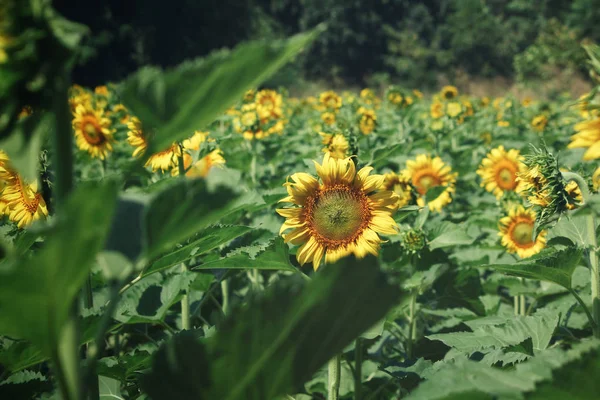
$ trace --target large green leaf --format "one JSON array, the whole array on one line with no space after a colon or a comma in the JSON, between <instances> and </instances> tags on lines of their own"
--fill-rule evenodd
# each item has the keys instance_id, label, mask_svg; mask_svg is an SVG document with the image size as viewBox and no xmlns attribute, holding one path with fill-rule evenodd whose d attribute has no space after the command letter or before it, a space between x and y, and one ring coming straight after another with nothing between
<instances>
[{"instance_id":1,"label":"large green leaf","mask_svg":"<svg viewBox=\"0 0 600 400\"><path fill-rule=\"evenodd\" d=\"M511 275L525 278L536 279L556 283L568 289L571 289L571 277L581 258L583 250L580 248L573 246L556 250L558 249L549 249L531 258L525 259L513 264L493 264L483 265L479 267L494 269Z\"/></svg>"},{"instance_id":2,"label":"large green leaf","mask_svg":"<svg viewBox=\"0 0 600 400\"><path fill-rule=\"evenodd\" d=\"M207 182L200 179L196 180L178 179L154 196L144 213L145 233L144 249L147 257L151 258L165 251L169 250L178 243L210 225L217 223L220 219L234 212L243 211L256 204L264 203L262 197L255 192L239 193L226 186L209 187Z\"/></svg>"},{"instance_id":3,"label":"large green leaf","mask_svg":"<svg viewBox=\"0 0 600 400\"><path fill-rule=\"evenodd\" d=\"M323 28L319 27L309 32L297 35L285 40L263 40L241 44L234 49L217 51L205 58L186 62L174 69L166 71L153 67L145 67L128 78L121 86L122 101L147 127L156 133L151 142L148 155L167 147L173 142L189 137L195 130L203 129L237 101L238 101L246 90L257 86L271 75L313 41Z\"/></svg>"},{"instance_id":4,"label":"large green leaf","mask_svg":"<svg viewBox=\"0 0 600 400\"><path fill-rule=\"evenodd\" d=\"M169 268L176 265L187 261L194 257L197 257L246 233L254 229L248 226L230 225L232 226L212 226L202 231L199 235L201 238L172 252L162 256L158 259L144 272L143 277Z\"/></svg>"},{"instance_id":5,"label":"large green leaf","mask_svg":"<svg viewBox=\"0 0 600 400\"><path fill-rule=\"evenodd\" d=\"M288 248L281 237L277 237L265 247L257 246L249 246L240 248L221 259L208 262L194 268L194 270L213 269L247 269L251 268L273 270L286 270L296 272L300 271L292 265L289 259Z\"/></svg>"},{"instance_id":6,"label":"large green leaf","mask_svg":"<svg viewBox=\"0 0 600 400\"><path fill-rule=\"evenodd\" d=\"M373 258L360 261L348 260L322 268L311 283L292 277L281 281L261 299L231 316L212 338L203 345L189 335L175 337L157 353L152 370L143 380L143 386L150 396L157 399L173 396L182 399L265 400L294 391L333 356L341 351L355 338L382 318L388 309L399 300L400 293L396 286L388 283L377 267Z\"/></svg>"},{"instance_id":7,"label":"large green leaf","mask_svg":"<svg viewBox=\"0 0 600 400\"><path fill-rule=\"evenodd\" d=\"M17 338L27 339L37 346L47 355L57 343L71 306L86 278L97 253L103 247L110 225L118 187L115 183L107 182L102 185L84 185L79 188L68 198L63 219L58 220L56 225L48 237L42 250L30 258L15 259L11 267L0 269L0 333Z\"/></svg>"}]
</instances>

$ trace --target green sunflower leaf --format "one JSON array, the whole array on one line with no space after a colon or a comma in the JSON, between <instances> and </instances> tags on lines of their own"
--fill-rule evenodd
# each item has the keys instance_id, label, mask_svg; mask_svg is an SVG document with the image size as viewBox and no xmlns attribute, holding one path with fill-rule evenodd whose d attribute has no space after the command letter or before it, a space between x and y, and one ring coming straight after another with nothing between
<instances>
[{"instance_id":1,"label":"green sunflower leaf","mask_svg":"<svg viewBox=\"0 0 600 400\"><path fill-rule=\"evenodd\" d=\"M109 181L101 185L82 185L68 198L65 207L64 218L56 221L56 225L48 236L43 248L32 257L6 261L0 271L0 334L31 341L46 355L50 355L52 350L57 344L74 300L78 295L98 252L102 249L111 223L117 192L117 184Z\"/></svg>"},{"instance_id":2,"label":"green sunflower leaf","mask_svg":"<svg viewBox=\"0 0 600 400\"><path fill-rule=\"evenodd\" d=\"M579 262L582 256L583 252L581 248L574 246L559 249L553 248L547 249L536 255L530 258L519 261L513 264L490 264L478 266L481 268L491 268L508 274L514 276L551 282L558 284L567 289L572 289L571 281L573 273Z\"/></svg>"},{"instance_id":3,"label":"green sunflower leaf","mask_svg":"<svg viewBox=\"0 0 600 400\"><path fill-rule=\"evenodd\" d=\"M155 134L146 153L148 156L167 147L172 143L188 137L196 130L204 128L240 99L246 90L256 87L280 68L314 40L324 27L320 26L307 33L299 34L286 40L273 41L261 40L242 44L231 50L216 51L207 57L185 62L174 69L165 71L154 67L144 67L121 84L121 94L123 103Z\"/></svg>"}]
</instances>

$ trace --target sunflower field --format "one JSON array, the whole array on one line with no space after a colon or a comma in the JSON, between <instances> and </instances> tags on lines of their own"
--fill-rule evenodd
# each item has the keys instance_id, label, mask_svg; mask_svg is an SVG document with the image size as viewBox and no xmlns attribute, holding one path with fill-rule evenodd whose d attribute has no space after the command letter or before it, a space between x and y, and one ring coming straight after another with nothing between
<instances>
[{"instance_id":1,"label":"sunflower field","mask_svg":"<svg viewBox=\"0 0 600 400\"><path fill-rule=\"evenodd\" d=\"M146 66L121 81L95 87L82 87L70 80L87 28L61 18L44 0L6 1L0 7L0 167L0 399L208 399L212 400L545 399L598 399L600 383L600 267L598 258L600 229L600 46L585 45L590 75L599 85L579 98L474 97L449 84L427 95L413 87L390 86L384 91L367 88L357 91L326 91L296 98L284 87L262 87L263 82L312 43L326 29L325 25L281 41L250 41L168 69Z\"/></svg>"}]
</instances>

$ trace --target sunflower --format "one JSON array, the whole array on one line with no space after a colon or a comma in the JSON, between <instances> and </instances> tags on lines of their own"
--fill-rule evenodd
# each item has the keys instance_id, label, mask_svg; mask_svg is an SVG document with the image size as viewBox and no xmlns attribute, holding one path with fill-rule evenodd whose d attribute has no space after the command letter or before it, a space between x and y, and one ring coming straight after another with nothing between
<instances>
[{"instance_id":1,"label":"sunflower","mask_svg":"<svg viewBox=\"0 0 600 400\"><path fill-rule=\"evenodd\" d=\"M510 126L510 122L508 121L503 120L499 120L497 123L497 126L502 127L508 127Z\"/></svg>"},{"instance_id":2,"label":"sunflower","mask_svg":"<svg viewBox=\"0 0 600 400\"><path fill-rule=\"evenodd\" d=\"M319 102L322 108L328 110L332 110L336 111L340 109L342 105L342 98L333 91L327 91L319 94Z\"/></svg>"},{"instance_id":3,"label":"sunflower","mask_svg":"<svg viewBox=\"0 0 600 400\"><path fill-rule=\"evenodd\" d=\"M522 258L528 258L538 253L545 247L546 239L546 231L541 231L535 239L533 239L534 226L536 218L535 212L531 209L526 209L520 205L512 208L507 216L499 220L499 227L502 245L507 248L508 253L515 253Z\"/></svg>"},{"instance_id":4,"label":"sunflower","mask_svg":"<svg viewBox=\"0 0 600 400\"><path fill-rule=\"evenodd\" d=\"M415 89L412 91L415 96L419 99L422 99L423 98L423 94L420 90L416 89Z\"/></svg>"},{"instance_id":5,"label":"sunflower","mask_svg":"<svg viewBox=\"0 0 600 400\"><path fill-rule=\"evenodd\" d=\"M21 120L26 118L32 115L33 113L33 109L30 107L32 106L24 106L21 110L18 115L18 119Z\"/></svg>"},{"instance_id":6,"label":"sunflower","mask_svg":"<svg viewBox=\"0 0 600 400\"><path fill-rule=\"evenodd\" d=\"M482 178L481 185L485 190L494 194L499 199L506 191L516 191L520 182L517 179L517 173L525 173L526 168L522 161L524 160L517 149L511 149L506 151L502 145L497 148L492 149L482 161L476 173Z\"/></svg>"},{"instance_id":7,"label":"sunflower","mask_svg":"<svg viewBox=\"0 0 600 400\"><path fill-rule=\"evenodd\" d=\"M399 175L393 172L389 172L384 175L384 179L383 186L385 190L392 191L398 196L397 207L403 207L407 205L411 202L412 198L412 189L410 185L410 180L403 175Z\"/></svg>"},{"instance_id":8,"label":"sunflower","mask_svg":"<svg viewBox=\"0 0 600 400\"><path fill-rule=\"evenodd\" d=\"M530 97L526 97L521 101L521 105L524 107L528 107L533 103L533 99Z\"/></svg>"},{"instance_id":9,"label":"sunflower","mask_svg":"<svg viewBox=\"0 0 600 400\"><path fill-rule=\"evenodd\" d=\"M594 190L596 191L600 191L600 167L598 167L593 174L592 178L592 182Z\"/></svg>"},{"instance_id":10,"label":"sunflower","mask_svg":"<svg viewBox=\"0 0 600 400\"><path fill-rule=\"evenodd\" d=\"M552 201L550 194L546 188L548 182L537 165L535 165L530 168L526 168L524 172L517 172L517 180L519 183L516 189L515 189L517 193L524 197L526 197L531 204L545 207L549 205Z\"/></svg>"},{"instance_id":11,"label":"sunflower","mask_svg":"<svg viewBox=\"0 0 600 400\"><path fill-rule=\"evenodd\" d=\"M220 149L215 149L202 158L192 165L186 173L186 176L195 178L198 177L206 177L210 171L212 167L222 166L226 161L224 158Z\"/></svg>"},{"instance_id":12,"label":"sunflower","mask_svg":"<svg viewBox=\"0 0 600 400\"><path fill-rule=\"evenodd\" d=\"M597 118L589 121L581 122L575 125L576 134L571 137L571 142L568 146L568 148L585 148L589 149L584 153L583 160L592 160L600 158L600 117Z\"/></svg>"},{"instance_id":13,"label":"sunflower","mask_svg":"<svg viewBox=\"0 0 600 400\"><path fill-rule=\"evenodd\" d=\"M444 105L438 101L434 101L431 105L430 108L430 114L432 118L437 119L438 119L444 116Z\"/></svg>"},{"instance_id":14,"label":"sunflower","mask_svg":"<svg viewBox=\"0 0 600 400\"><path fill-rule=\"evenodd\" d=\"M17 224L20 229L30 224L34 221L44 218L48 215L47 206L41 194L37 190L37 181L27 185L19 175L16 175L12 183L7 185L2 192L2 200L7 203L7 206L10 210L9 215L9 219Z\"/></svg>"},{"instance_id":15,"label":"sunflower","mask_svg":"<svg viewBox=\"0 0 600 400\"><path fill-rule=\"evenodd\" d=\"M446 111L447 115L453 118L457 117L458 115L462 113L462 107L460 103L456 102L451 102L449 103L448 103Z\"/></svg>"},{"instance_id":16,"label":"sunflower","mask_svg":"<svg viewBox=\"0 0 600 400\"><path fill-rule=\"evenodd\" d=\"M393 192L383 190L383 175L369 175L373 168L365 167L356 173L355 165L351 158L336 159L325 153L322 165L315 162L316 170L320 180L306 173L296 173L291 176L291 181L285 183L289 195L280 201L294 204L298 207L277 209L278 214L287 219L279 230L286 242L301 246L297 252L298 262L302 265L311 261L316 271L325 256L325 263L332 263L353 253L359 259L369 254L377 255L381 241L379 234L391 235L397 233L397 225L391 216L396 209L397 197Z\"/></svg>"},{"instance_id":17,"label":"sunflower","mask_svg":"<svg viewBox=\"0 0 600 400\"><path fill-rule=\"evenodd\" d=\"M544 115L538 115L532 119L531 124L531 125L535 131L541 132L546 128L548 121L547 117Z\"/></svg>"},{"instance_id":18,"label":"sunflower","mask_svg":"<svg viewBox=\"0 0 600 400\"><path fill-rule=\"evenodd\" d=\"M252 102L255 100L256 92L256 91L252 89L248 89L244 94L243 99L244 102Z\"/></svg>"},{"instance_id":19,"label":"sunflower","mask_svg":"<svg viewBox=\"0 0 600 400\"><path fill-rule=\"evenodd\" d=\"M114 129L111 129L111 120L105 117L103 108L95 110L80 104L75 108L74 117L72 123L76 139L76 143L80 150L86 151L94 158L99 158L104 160L112 148Z\"/></svg>"},{"instance_id":20,"label":"sunflower","mask_svg":"<svg viewBox=\"0 0 600 400\"><path fill-rule=\"evenodd\" d=\"M404 98L401 93L397 92L390 92L389 94L388 92L387 98L389 102L395 105L399 105L403 102Z\"/></svg>"},{"instance_id":21,"label":"sunflower","mask_svg":"<svg viewBox=\"0 0 600 400\"><path fill-rule=\"evenodd\" d=\"M193 150L195 151L199 151L202 144L207 141L212 143L215 139L209 139L208 137L210 133L203 131L195 131L193 136L187 139L182 142L183 149L189 151Z\"/></svg>"},{"instance_id":22,"label":"sunflower","mask_svg":"<svg viewBox=\"0 0 600 400\"><path fill-rule=\"evenodd\" d=\"M580 206L584 203L583 198L580 187L578 185L575 181L570 181L565 185L564 189L566 193L568 200L566 206L568 210L574 210Z\"/></svg>"},{"instance_id":23,"label":"sunflower","mask_svg":"<svg viewBox=\"0 0 600 400\"><path fill-rule=\"evenodd\" d=\"M359 123L359 127L361 131L365 136L373 132L375 128L377 120L377 117L374 110L363 108L365 107L360 107L357 112L357 113L361 115Z\"/></svg>"},{"instance_id":24,"label":"sunflower","mask_svg":"<svg viewBox=\"0 0 600 400\"><path fill-rule=\"evenodd\" d=\"M101 86L99 86L95 87L94 92L95 94L106 97L110 94L109 93L107 86L103 85Z\"/></svg>"},{"instance_id":25,"label":"sunflower","mask_svg":"<svg viewBox=\"0 0 600 400\"><path fill-rule=\"evenodd\" d=\"M127 135L127 142L135 148L132 154L133 157L136 157L144 153L148 145L147 139L142 129L141 121L136 117L132 117L127 123L128 132Z\"/></svg>"},{"instance_id":26,"label":"sunflower","mask_svg":"<svg viewBox=\"0 0 600 400\"><path fill-rule=\"evenodd\" d=\"M173 168L178 165L178 159L182 154L180 145L177 143L173 143L171 146L164 150L154 154L147 160L145 166L150 166L153 172L159 171L159 169L163 172L167 171Z\"/></svg>"},{"instance_id":27,"label":"sunflower","mask_svg":"<svg viewBox=\"0 0 600 400\"><path fill-rule=\"evenodd\" d=\"M275 91L271 90L260 90L256 95L255 99L256 109L260 119L276 119L282 117L282 96Z\"/></svg>"},{"instance_id":28,"label":"sunflower","mask_svg":"<svg viewBox=\"0 0 600 400\"><path fill-rule=\"evenodd\" d=\"M332 112L324 112L321 116L322 121L327 125L333 125L336 121L336 114Z\"/></svg>"},{"instance_id":29,"label":"sunflower","mask_svg":"<svg viewBox=\"0 0 600 400\"><path fill-rule=\"evenodd\" d=\"M326 146L322 149L323 153L329 154L331 158L342 159L346 158L349 148L349 144L346 138L341 134L329 134L321 132L319 134L322 138L322 144Z\"/></svg>"},{"instance_id":30,"label":"sunflower","mask_svg":"<svg viewBox=\"0 0 600 400\"><path fill-rule=\"evenodd\" d=\"M444 100L449 100L453 99L458 96L458 89L454 86L448 85L441 88L440 95Z\"/></svg>"},{"instance_id":31,"label":"sunflower","mask_svg":"<svg viewBox=\"0 0 600 400\"><path fill-rule=\"evenodd\" d=\"M417 156L415 160L408 160L406 164L407 168L401 172L403 178L411 181L412 185L417 191L420 196L417 200L417 204L421 206L425 206L425 196L429 189L441 186L445 188L436 198L426 203L430 210L440 212L443 207L452 201L451 195L455 190L454 186L456 181L457 174L451 172L451 168L444 163L441 158L437 157L433 158L428 155L422 154Z\"/></svg>"}]
</instances>

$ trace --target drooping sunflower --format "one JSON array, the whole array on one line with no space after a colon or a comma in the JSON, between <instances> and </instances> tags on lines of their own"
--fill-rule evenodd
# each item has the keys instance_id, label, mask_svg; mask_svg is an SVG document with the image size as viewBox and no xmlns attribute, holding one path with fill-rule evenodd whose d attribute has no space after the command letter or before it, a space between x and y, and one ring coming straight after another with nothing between
<instances>
[{"instance_id":1,"label":"drooping sunflower","mask_svg":"<svg viewBox=\"0 0 600 400\"><path fill-rule=\"evenodd\" d=\"M568 148L587 148L587 151L584 153L583 160L592 160L600 158L600 117L599 117L592 120L581 122L575 125L576 134L571 137L571 142L568 146Z\"/></svg>"},{"instance_id":2,"label":"drooping sunflower","mask_svg":"<svg viewBox=\"0 0 600 400\"><path fill-rule=\"evenodd\" d=\"M323 153L329 154L333 158L342 159L347 157L349 148L349 144L346 138L341 134L329 134L320 132L322 139L322 144L326 146L322 149Z\"/></svg>"},{"instance_id":3,"label":"drooping sunflower","mask_svg":"<svg viewBox=\"0 0 600 400\"><path fill-rule=\"evenodd\" d=\"M522 258L528 258L538 253L545 247L546 239L546 231L540 232L534 240L533 238L534 226L536 218L536 213L531 209L526 209L521 205L511 208L508 215L499 220L499 236L501 236L501 243L506 248L509 253L515 253Z\"/></svg>"},{"instance_id":4,"label":"drooping sunflower","mask_svg":"<svg viewBox=\"0 0 600 400\"><path fill-rule=\"evenodd\" d=\"M435 211L440 212L444 206L452 202L452 195L455 191L456 173L452 173L451 167L447 165L438 157L433 158L429 155L422 154L417 156L415 160L408 160L406 164L407 168L401 172L402 177L411 181L412 185L417 191L420 196L417 200L417 204L421 206L425 206L425 196L429 189L441 186L445 188L436 198L428 202L427 205L431 211Z\"/></svg>"},{"instance_id":5,"label":"drooping sunflower","mask_svg":"<svg viewBox=\"0 0 600 400\"><path fill-rule=\"evenodd\" d=\"M405 176L397 174L393 172L389 172L384 175L384 179L383 186L385 190L392 191L398 196L397 207L403 207L409 204L413 198L413 194L412 189L410 185L410 180Z\"/></svg>"},{"instance_id":6,"label":"drooping sunflower","mask_svg":"<svg viewBox=\"0 0 600 400\"><path fill-rule=\"evenodd\" d=\"M458 90L455 86L449 85L443 86L440 92L440 96L445 100L449 100L453 99L458 96Z\"/></svg>"},{"instance_id":7,"label":"drooping sunflower","mask_svg":"<svg viewBox=\"0 0 600 400\"><path fill-rule=\"evenodd\" d=\"M506 191L516 191L520 181L517 180L518 173L526 173L526 168L523 162L523 158L518 150L512 149L506 151L502 145L497 148L492 149L482 161L476 173L482 178L481 185L485 190L494 194L499 199Z\"/></svg>"},{"instance_id":8,"label":"drooping sunflower","mask_svg":"<svg viewBox=\"0 0 600 400\"><path fill-rule=\"evenodd\" d=\"M205 131L195 131L193 135L189 138L184 140L182 144L184 150L192 151L196 151L200 150L200 146L207 141L211 142L215 139L208 139L210 133Z\"/></svg>"},{"instance_id":9,"label":"drooping sunflower","mask_svg":"<svg viewBox=\"0 0 600 400\"><path fill-rule=\"evenodd\" d=\"M135 148L132 154L133 157L136 157L144 153L147 148L148 144L147 139L144 133L142 128L141 121L136 117L131 117L131 119L127 122L128 132L127 142Z\"/></svg>"},{"instance_id":10,"label":"drooping sunflower","mask_svg":"<svg viewBox=\"0 0 600 400\"><path fill-rule=\"evenodd\" d=\"M544 115L538 115L532 119L531 124L531 125L535 131L541 132L545 129L548 123L548 118Z\"/></svg>"},{"instance_id":11,"label":"drooping sunflower","mask_svg":"<svg viewBox=\"0 0 600 400\"><path fill-rule=\"evenodd\" d=\"M324 256L326 263L332 263L353 253L359 259L369 254L377 255L381 241L379 234L389 235L397 233L397 225L391 216L396 208L397 197L393 192L383 190L383 175L369 175L373 168L365 167L357 172L352 158L336 159L325 153L322 165L315 162L316 171L321 181L307 173L296 173L291 176L291 180L285 183L288 195L279 202L293 203L297 207L277 209L278 214L287 219L279 230L286 242L301 246L297 252L297 260L302 265L311 261L314 269L318 269Z\"/></svg>"},{"instance_id":12,"label":"drooping sunflower","mask_svg":"<svg viewBox=\"0 0 600 400\"><path fill-rule=\"evenodd\" d=\"M577 208L583 204L583 196L580 188L575 181L570 181L565 185L564 189L568 200L566 206L568 210L573 210Z\"/></svg>"},{"instance_id":13,"label":"drooping sunflower","mask_svg":"<svg viewBox=\"0 0 600 400\"><path fill-rule=\"evenodd\" d=\"M2 193L2 197L10 210L9 215L9 219L17 224L20 229L30 224L34 221L44 218L48 215L47 206L41 194L37 189L37 182L33 182L28 185L18 174L13 181L5 187Z\"/></svg>"},{"instance_id":14,"label":"drooping sunflower","mask_svg":"<svg viewBox=\"0 0 600 400\"><path fill-rule=\"evenodd\" d=\"M517 173L517 180L519 183L515 190L522 196L527 198L530 203L542 207L547 207L552 201L550 194L546 188L548 182L537 165L535 165L530 168L526 168L524 172Z\"/></svg>"},{"instance_id":15,"label":"drooping sunflower","mask_svg":"<svg viewBox=\"0 0 600 400\"><path fill-rule=\"evenodd\" d=\"M80 104L75 108L74 117L72 123L76 139L76 144L80 149L89 153L91 157L104 160L113 149L112 144L115 140L113 135L115 130L111 128L111 122L109 118L106 118L102 109L94 109Z\"/></svg>"},{"instance_id":16,"label":"drooping sunflower","mask_svg":"<svg viewBox=\"0 0 600 400\"><path fill-rule=\"evenodd\" d=\"M150 166L153 172L159 171L159 169L163 172L167 171L177 166L178 159L181 155L181 146L177 143L173 143L171 146L164 150L154 154L147 159L145 166Z\"/></svg>"}]
</instances>

